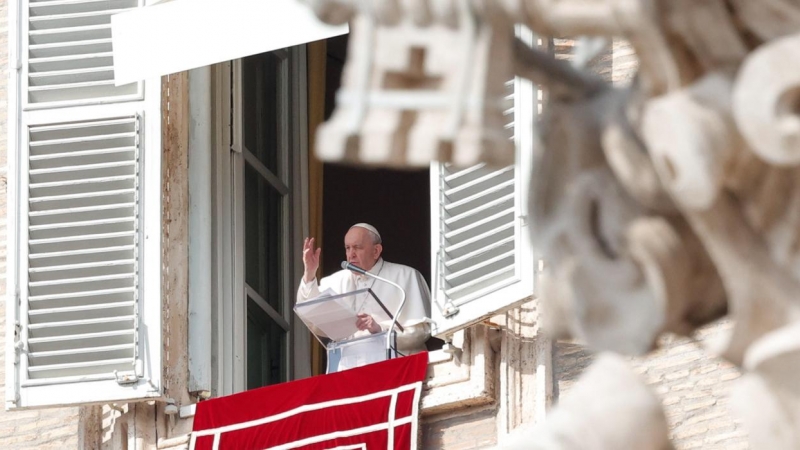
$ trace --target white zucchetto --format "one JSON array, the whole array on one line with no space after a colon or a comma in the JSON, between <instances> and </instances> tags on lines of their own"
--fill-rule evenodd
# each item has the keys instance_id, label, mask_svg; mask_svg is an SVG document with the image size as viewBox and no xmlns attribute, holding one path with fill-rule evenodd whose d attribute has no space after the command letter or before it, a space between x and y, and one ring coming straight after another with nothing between
<instances>
[{"instance_id":1,"label":"white zucchetto","mask_svg":"<svg viewBox=\"0 0 800 450\"><path fill-rule=\"evenodd\" d=\"M381 243L382 241L381 235L375 227L367 223L359 223L352 225L350 228L358 227L363 228L369 231L375 235L378 239L378 243Z\"/></svg>"}]
</instances>

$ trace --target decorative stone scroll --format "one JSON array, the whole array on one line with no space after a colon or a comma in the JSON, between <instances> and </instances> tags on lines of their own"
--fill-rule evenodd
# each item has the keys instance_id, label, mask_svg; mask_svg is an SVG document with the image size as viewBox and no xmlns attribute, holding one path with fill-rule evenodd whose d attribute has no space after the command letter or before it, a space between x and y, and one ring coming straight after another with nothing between
<instances>
[{"instance_id":1,"label":"decorative stone scroll","mask_svg":"<svg viewBox=\"0 0 800 450\"><path fill-rule=\"evenodd\" d=\"M800 214L800 0L306 0L324 21L354 21L346 78L334 118L320 133L318 152L323 158L398 166L426 164L431 158L466 164L476 162L501 163L514 154L504 143L498 105L504 83L512 73L532 80L548 92L530 193L533 238L551 272L540 292L548 329L556 336L578 337L596 349L639 355L653 349L659 335L667 331L690 336L697 328L727 314L735 323L723 345L713 350L745 371L734 396L757 449L791 449L800 446ZM623 38L631 43L641 64L633 85L617 89L589 72L512 39L516 25L525 25L541 36ZM665 448L661 425L626 431L611 421L613 440L599 439L591 448ZM599 424L603 418L567 408L539 433L556 439L550 448L584 448L561 434L570 432L562 420ZM620 368L618 363L604 362L581 382L600 388ZM642 398L637 390L620 388L613 400Z\"/></svg>"},{"instance_id":2,"label":"decorative stone scroll","mask_svg":"<svg viewBox=\"0 0 800 450\"><path fill-rule=\"evenodd\" d=\"M350 63L346 65L342 86L336 97L337 108L331 120L319 128L317 155L324 161L338 161L399 167L429 165L431 160L451 161L460 166L470 166L483 162L499 165L513 164L515 148L503 126L507 120L502 113L510 107L504 83L513 77L512 52L513 27L511 21L497 9L496 14L486 11L485 20L478 20L467 2L443 2L443 8L414 8L415 14L401 15L400 1L361 3L370 13L353 16L351 39L349 43ZM312 6L324 17L335 17L337 22L355 12L354 6L342 6L339 10L327 2L312 2Z\"/></svg>"}]
</instances>

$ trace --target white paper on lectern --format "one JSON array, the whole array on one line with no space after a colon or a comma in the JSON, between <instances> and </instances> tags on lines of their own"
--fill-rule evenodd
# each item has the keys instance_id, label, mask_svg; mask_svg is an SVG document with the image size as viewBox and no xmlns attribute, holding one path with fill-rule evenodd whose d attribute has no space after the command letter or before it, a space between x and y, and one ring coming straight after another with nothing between
<instances>
[{"instance_id":1,"label":"white paper on lectern","mask_svg":"<svg viewBox=\"0 0 800 450\"><path fill-rule=\"evenodd\" d=\"M383 308L373 295L366 290L354 291L352 295L345 294L341 295L337 294L331 289L327 289L318 296L296 305L295 310L298 315L313 333L320 337L326 337L336 342L368 333L357 329L356 324L358 314L369 314L379 323L385 323L391 321L391 316ZM322 301L326 298L335 296L339 297L326 301Z\"/></svg>"},{"instance_id":2,"label":"white paper on lectern","mask_svg":"<svg viewBox=\"0 0 800 450\"><path fill-rule=\"evenodd\" d=\"M350 337L360 330L356 327L357 313L353 309L351 303L344 298L334 300L326 302L313 302L325 297L329 297L333 295L333 291L327 290L320 295L306 302L298 304L296 308L296 312L307 325L316 333L335 341L339 341Z\"/></svg>"}]
</instances>

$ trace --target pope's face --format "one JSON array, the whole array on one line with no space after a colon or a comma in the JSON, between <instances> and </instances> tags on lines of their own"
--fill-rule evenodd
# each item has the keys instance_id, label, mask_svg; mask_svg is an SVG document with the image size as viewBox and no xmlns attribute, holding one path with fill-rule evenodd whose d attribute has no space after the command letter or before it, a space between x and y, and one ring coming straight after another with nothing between
<instances>
[{"instance_id":1,"label":"pope's face","mask_svg":"<svg viewBox=\"0 0 800 450\"><path fill-rule=\"evenodd\" d=\"M353 227L347 233L345 237L345 248L347 261L366 270L370 270L375 264L379 258L382 250L381 244L374 244L372 234L366 229L359 227Z\"/></svg>"}]
</instances>

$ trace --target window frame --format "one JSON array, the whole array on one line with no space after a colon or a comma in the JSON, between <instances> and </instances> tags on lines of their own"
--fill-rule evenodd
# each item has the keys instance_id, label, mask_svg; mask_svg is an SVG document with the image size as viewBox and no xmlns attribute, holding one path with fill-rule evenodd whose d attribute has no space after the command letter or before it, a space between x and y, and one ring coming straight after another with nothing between
<instances>
[{"instance_id":1,"label":"window frame","mask_svg":"<svg viewBox=\"0 0 800 450\"><path fill-rule=\"evenodd\" d=\"M213 210L212 231L215 260L212 265L215 282L213 309L218 313L212 326L215 337L216 367L212 367L212 395L217 396L233 394L247 389L247 347L246 336L248 287L245 280L244 173L246 165L257 161L256 157L245 148L243 138L242 59L213 66L216 106L221 111L215 111L217 136L212 163ZM280 181L289 192L283 196L281 225L285 233L282 237L281 260L285 262L281 275L281 296L284 300L282 312L261 308L284 328L286 334L284 353L284 378L288 381L304 371L295 369L306 359L310 365L310 346L306 345L307 339L297 339L298 331L293 311L295 283L302 275L302 261L296 254L308 229L307 216L304 206L308 204L307 137L306 75L305 45L275 51L283 57L283 91L279 116L283 125L279 139L285 149L279 156L279 173L270 175Z\"/></svg>"}]
</instances>

